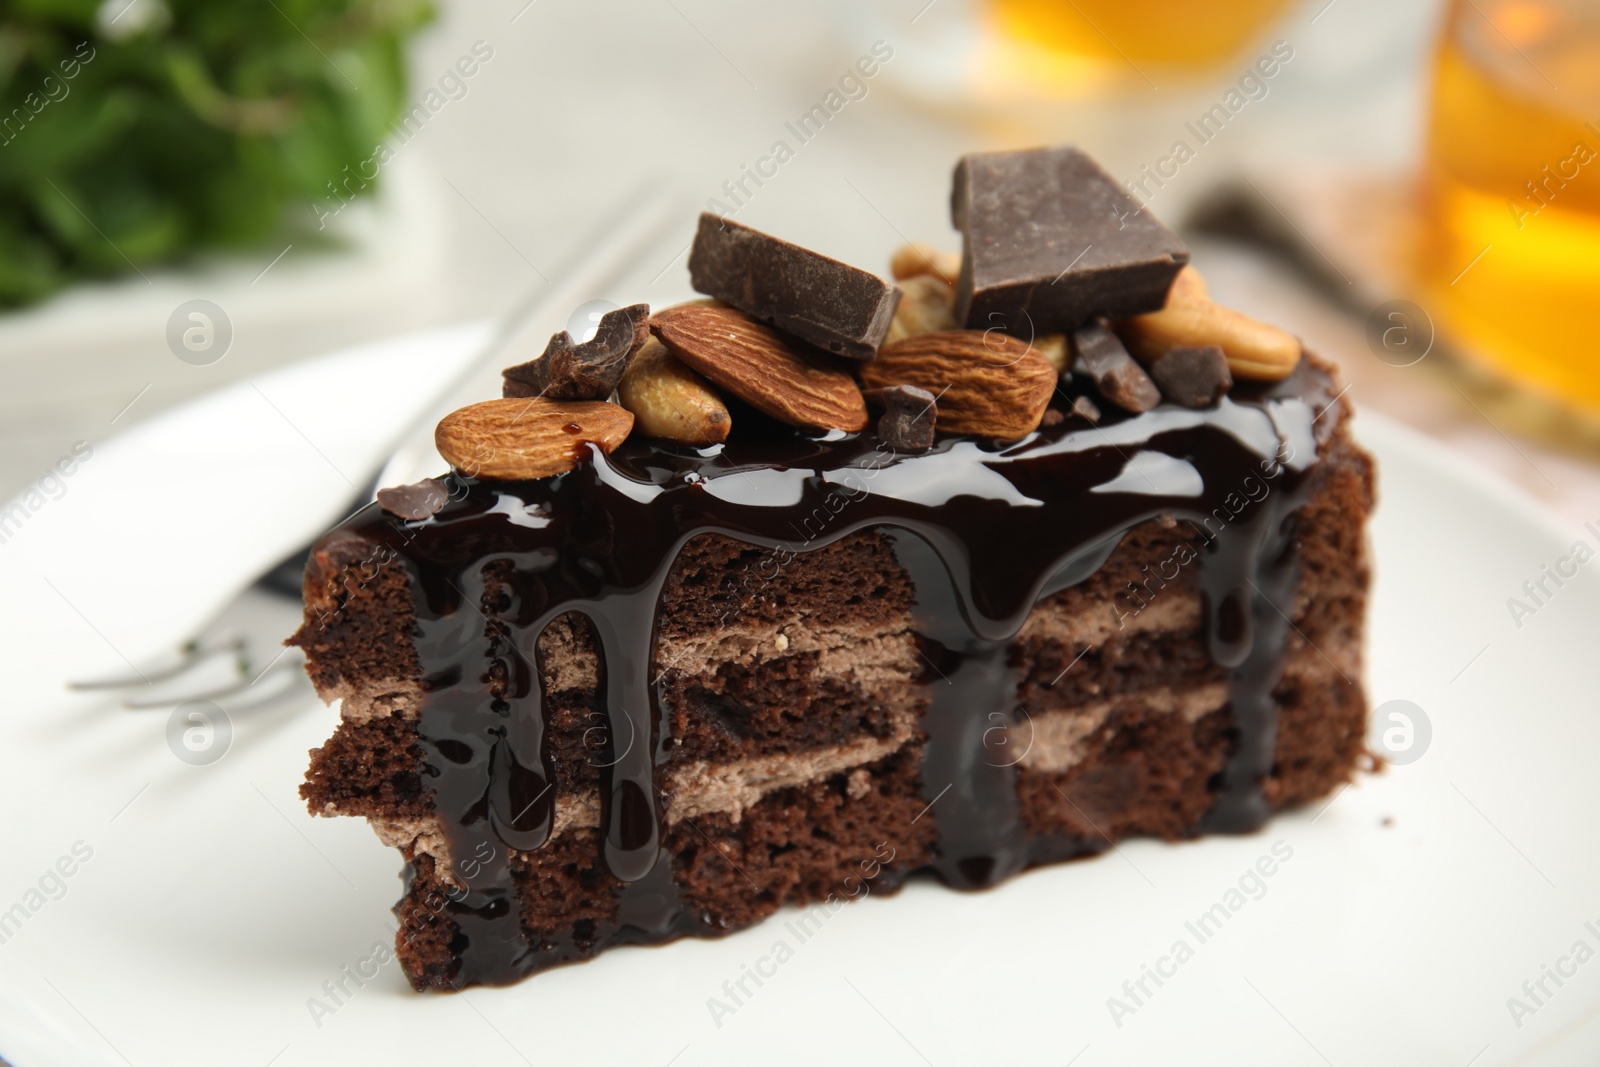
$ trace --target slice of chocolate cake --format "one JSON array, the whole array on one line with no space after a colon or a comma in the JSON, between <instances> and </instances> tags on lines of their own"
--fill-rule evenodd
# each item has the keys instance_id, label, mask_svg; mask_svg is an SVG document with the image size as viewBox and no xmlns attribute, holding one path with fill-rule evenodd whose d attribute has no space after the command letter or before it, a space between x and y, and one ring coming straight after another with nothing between
<instances>
[{"instance_id":1,"label":"slice of chocolate cake","mask_svg":"<svg viewBox=\"0 0 1600 1067\"><path fill-rule=\"evenodd\" d=\"M362 816L407 859L397 956L417 989L504 982L617 945L727 934L784 907L892 891L924 869L956 888L987 887L1031 866L1100 852L1127 836L1250 832L1277 811L1328 794L1365 761L1362 635L1367 576L1363 526L1372 502L1371 461L1348 437L1348 408L1328 368L1281 332L1213 304L1176 238L1161 238L1181 269L1158 310L1116 322L1099 318L1149 299L1114 294L1103 270L1050 306L1088 310L1047 338L957 329L955 284L936 256L896 255L902 293L886 343L869 360L840 360L766 323L821 320L832 272L859 290L861 272L779 241L719 241L714 219L702 221L696 286L723 299L656 311L622 309L591 343L558 335L542 368L511 368L506 398L464 408L441 424L437 443L454 470L439 481L389 492L319 541L307 569L301 645L321 696L341 702L340 726L313 758L303 793L314 814ZM964 161L959 225L980 228L990 255L1029 233L982 206L1013 201L983 182L1035 181L1044 163L1033 153L1022 167ZM805 277L791 299L764 285L759 308L739 308L742 247L757 247L763 278ZM1007 261L1048 270L1047 254L1016 248ZM1056 186L1084 173L1077 154L1065 154ZM1125 258L1135 262L1153 243L1149 219ZM1071 246L1061 247L1059 284L1074 285Z\"/></svg>"}]
</instances>

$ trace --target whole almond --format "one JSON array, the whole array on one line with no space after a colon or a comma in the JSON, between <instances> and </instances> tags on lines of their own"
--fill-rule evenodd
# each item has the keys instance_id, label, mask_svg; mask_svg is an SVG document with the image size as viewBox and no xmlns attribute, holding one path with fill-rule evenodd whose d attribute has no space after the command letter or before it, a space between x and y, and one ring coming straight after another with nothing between
<instances>
[{"instance_id":1,"label":"whole almond","mask_svg":"<svg viewBox=\"0 0 1600 1067\"><path fill-rule=\"evenodd\" d=\"M1116 327L1132 354L1148 367L1173 348L1219 346L1223 351L1233 378L1271 381L1284 379L1296 368L1301 356L1301 343L1292 334L1210 300L1203 277L1191 267L1185 267L1175 279L1163 310L1120 321Z\"/></svg>"},{"instance_id":2,"label":"whole almond","mask_svg":"<svg viewBox=\"0 0 1600 1067\"><path fill-rule=\"evenodd\" d=\"M802 429L858 431L867 425L867 410L859 389L851 375L829 365L827 357L807 352L776 331L732 308L685 305L662 310L651 318L651 329L672 355L722 389L777 420Z\"/></svg>"},{"instance_id":3,"label":"whole almond","mask_svg":"<svg viewBox=\"0 0 1600 1067\"><path fill-rule=\"evenodd\" d=\"M1043 355L1021 340L995 331L943 331L918 335L887 346L861 370L863 383L869 390L897 385L915 385L936 395L940 430L1007 439L1020 438L1038 428L1057 381L1057 372Z\"/></svg>"},{"instance_id":4,"label":"whole almond","mask_svg":"<svg viewBox=\"0 0 1600 1067\"><path fill-rule=\"evenodd\" d=\"M435 430L435 447L452 467L468 476L505 480L527 480L551 476L574 469L587 454L586 443L609 453L625 440L634 423L634 415L617 405L600 401L554 401L537 398L506 398L473 404L446 415Z\"/></svg>"},{"instance_id":5,"label":"whole almond","mask_svg":"<svg viewBox=\"0 0 1600 1067\"><path fill-rule=\"evenodd\" d=\"M731 427L731 418L725 405L713 389L699 376L670 354L653 336L636 355L623 376L618 389L618 398L622 406L634 414L636 431L644 436L696 446L705 446L725 441Z\"/></svg>"}]
</instances>

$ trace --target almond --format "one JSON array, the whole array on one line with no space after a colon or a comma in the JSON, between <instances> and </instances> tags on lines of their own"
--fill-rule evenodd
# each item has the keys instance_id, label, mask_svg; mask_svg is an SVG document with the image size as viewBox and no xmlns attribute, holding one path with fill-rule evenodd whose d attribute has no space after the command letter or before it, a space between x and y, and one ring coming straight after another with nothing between
<instances>
[{"instance_id":1,"label":"almond","mask_svg":"<svg viewBox=\"0 0 1600 1067\"><path fill-rule=\"evenodd\" d=\"M1301 357L1301 344L1293 334L1211 301L1201 274L1187 265L1175 279L1163 310L1120 321L1116 327L1131 353L1148 367L1173 348L1218 346L1224 351L1231 376L1241 379L1279 381L1293 372Z\"/></svg>"},{"instance_id":2,"label":"almond","mask_svg":"<svg viewBox=\"0 0 1600 1067\"><path fill-rule=\"evenodd\" d=\"M713 389L699 376L670 354L653 336L636 355L621 379L617 394L621 405L635 415L635 430L645 436L697 446L705 446L725 441L731 427L731 418L725 405Z\"/></svg>"},{"instance_id":3,"label":"almond","mask_svg":"<svg viewBox=\"0 0 1600 1067\"><path fill-rule=\"evenodd\" d=\"M617 405L600 401L555 401L536 398L510 398L485 401L462 408L443 418L435 431L436 448L452 467L468 476L505 480L526 480L542 478L572 470L587 456L586 443L610 453L627 438L635 416Z\"/></svg>"},{"instance_id":4,"label":"almond","mask_svg":"<svg viewBox=\"0 0 1600 1067\"><path fill-rule=\"evenodd\" d=\"M850 375L829 365L826 357L807 352L776 331L731 308L685 305L665 309L651 318L651 329L672 355L722 389L776 419L801 429L859 431L867 425L867 412L860 390Z\"/></svg>"},{"instance_id":5,"label":"almond","mask_svg":"<svg viewBox=\"0 0 1600 1067\"><path fill-rule=\"evenodd\" d=\"M942 331L915 336L884 347L875 359L862 367L862 383L870 389L901 385L918 386L936 395L940 430L1006 439L1021 438L1038 427L1057 383L1057 373L1045 357L1020 340L995 331Z\"/></svg>"}]
</instances>

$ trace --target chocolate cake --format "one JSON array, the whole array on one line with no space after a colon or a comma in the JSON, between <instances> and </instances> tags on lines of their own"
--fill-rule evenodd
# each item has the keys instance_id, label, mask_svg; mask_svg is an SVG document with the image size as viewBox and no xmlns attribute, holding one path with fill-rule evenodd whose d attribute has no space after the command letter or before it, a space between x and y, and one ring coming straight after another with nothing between
<instances>
[{"instance_id":1,"label":"chocolate cake","mask_svg":"<svg viewBox=\"0 0 1600 1067\"><path fill-rule=\"evenodd\" d=\"M302 646L319 693L341 705L337 731L313 756L303 793L313 814L363 816L406 860L396 953L416 989L502 983L615 946L730 933L788 906L892 892L920 871L961 890L988 887L1032 866L1100 853L1126 837L1253 832L1273 813L1329 794L1367 760L1361 669L1372 465L1348 434L1349 408L1330 369L1286 334L1212 303L1180 242L1148 218L1076 276L1075 211L1140 210L1073 148L964 159L956 215L978 267L922 248L902 249L884 296L856 269L741 227L734 241L702 219L694 285L718 298L654 312L621 308L590 342L557 334L539 372L508 370L507 395L453 414L438 429L449 475L386 494L321 539L306 570ZM962 308L1050 306L1054 335L962 329ZM1029 225L1016 210L1040 186L1094 185ZM1075 292L1018 297L1057 283ZM807 322L804 340L778 324Z\"/></svg>"}]
</instances>

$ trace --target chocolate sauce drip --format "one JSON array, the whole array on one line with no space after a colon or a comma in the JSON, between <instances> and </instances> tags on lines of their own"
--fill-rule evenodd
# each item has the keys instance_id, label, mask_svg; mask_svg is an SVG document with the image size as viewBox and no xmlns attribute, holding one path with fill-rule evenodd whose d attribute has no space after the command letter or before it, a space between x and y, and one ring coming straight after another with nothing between
<instances>
[{"instance_id":1,"label":"chocolate sauce drip","mask_svg":"<svg viewBox=\"0 0 1600 1067\"><path fill-rule=\"evenodd\" d=\"M493 828L491 810L498 789L496 752L504 742L509 708L495 693L495 676L507 670L507 660L497 655L503 642L490 639L490 617L484 612L491 560L431 573L413 565L413 581L419 594L416 649L424 669L423 686L427 694L419 726L425 767L433 779L435 812L449 839L453 879L465 889L446 904L473 956L459 977L461 982L492 981L499 975L526 973L529 968L528 949L515 909L516 901L508 848Z\"/></svg>"},{"instance_id":2,"label":"chocolate sauce drip","mask_svg":"<svg viewBox=\"0 0 1600 1067\"><path fill-rule=\"evenodd\" d=\"M506 654L502 660L506 680L503 695L491 707L504 716L501 730L491 747L487 814L494 835L509 848L529 852L542 846L550 836L554 819L554 765L543 739L548 724L543 709L542 690L530 652L522 651L508 634L496 643L506 645ZM513 580L500 593L502 616L517 617L529 594Z\"/></svg>"},{"instance_id":3,"label":"chocolate sauce drip","mask_svg":"<svg viewBox=\"0 0 1600 1067\"><path fill-rule=\"evenodd\" d=\"M1259 828L1271 813L1259 786L1272 767L1277 734L1277 708L1272 694L1281 674L1282 658L1298 576L1298 558L1286 520L1288 513L1280 504L1264 508L1234 532L1238 543L1219 549L1220 536L1205 548L1208 555L1201 569L1202 611L1210 653L1215 663L1231 668L1229 709L1234 720L1235 744L1212 807L1200 823L1202 832L1244 833Z\"/></svg>"},{"instance_id":4,"label":"chocolate sauce drip","mask_svg":"<svg viewBox=\"0 0 1600 1067\"><path fill-rule=\"evenodd\" d=\"M990 886L1023 868L1026 857L1026 841L1015 788L1015 771L1002 742L1013 719L1013 706L1019 678L1008 662L1009 641L982 638L963 613L961 600L938 551L917 536L903 531L891 531L897 559L910 575L916 596L913 612L924 669L917 680L926 690L929 703L921 723L927 736L922 762L922 791L941 833L933 869L948 886L965 889Z\"/></svg>"},{"instance_id":5,"label":"chocolate sauce drip","mask_svg":"<svg viewBox=\"0 0 1600 1067\"><path fill-rule=\"evenodd\" d=\"M920 455L893 454L870 435L755 436L702 451L631 441L567 474L531 483L478 483L451 476L452 501L430 520L400 524L373 506L344 526L394 549L415 587L424 694L418 728L455 879L467 888L447 906L462 935L460 984L509 982L533 970L622 942L658 942L693 931L703 920L684 909L660 852L666 825L660 781L670 748L654 670L654 629L661 589L685 541L712 532L763 548L807 552L866 528L888 533L915 590L914 627L926 669L922 789L941 836L932 868L950 886L989 886L1032 863L1102 847L1103 841L1028 840L1018 816L1014 761L1003 740L1015 714L1018 680L1008 648L1039 598L1092 576L1133 526L1164 515L1191 523L1204 544L1199 563L1210 654L1229 671L1236 740L1204 829L1238 832L1257 828L1269 813L1259 785L1271 768L1283 640L1297 576L1292 514L1306 501L1317 449L1312 415L1330 400L1326 377L1306 364L1277 385L1243 385L1213 410L1162 408L1085 428L1064 423L1008 445L951 437ZM535 659L538 637L552 620L571 611L589 618L599 647L607 737L601 770L601 838L605 867L623 883L616 922L584 942L529 941L517 911L510 852L536 850L550 836L558 801Z\"/></svg>"}]
</instances>

